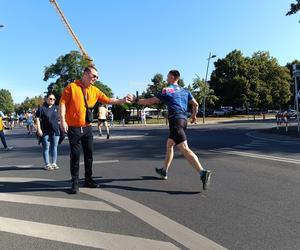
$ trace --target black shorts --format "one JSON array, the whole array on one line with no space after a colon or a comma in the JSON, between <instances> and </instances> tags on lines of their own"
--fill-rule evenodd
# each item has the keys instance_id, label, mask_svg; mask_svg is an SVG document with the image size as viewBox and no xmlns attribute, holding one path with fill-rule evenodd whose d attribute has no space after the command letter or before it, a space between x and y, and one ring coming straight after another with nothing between
<instances>
[{"instance_id":1,"label":"black shorts","mask_svg":"<svg viewBox=\"0 0 300 250\"><path fill-rule=\"evenodd\" d=\"M101 123L104 123L108 120L104 119L99 119L97 120Z\"/></svg>"},{"instance_id":2,"label":"black shorts","mask_svg":"<svg viewBox=\"0 0 300 250\"><path fill-rule=\"evenodd\" d=\"M187 127L187 120L183 119L173 119L169 120L169 127L170 131L169 138L173 140L176 144L177 145L187 140L186 136L185 131Z\"/></svg>"}]
</instances>

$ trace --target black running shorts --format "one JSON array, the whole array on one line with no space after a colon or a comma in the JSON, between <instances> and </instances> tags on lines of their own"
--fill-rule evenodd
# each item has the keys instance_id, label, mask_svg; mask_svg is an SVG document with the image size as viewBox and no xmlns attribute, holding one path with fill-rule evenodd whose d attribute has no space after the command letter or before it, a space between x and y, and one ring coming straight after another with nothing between
<instances>
[{"instance_id":1,"label":"black running shorts","mask_svg":"<svg viewBox=\"0 0 300 250\"><path fill-rule=\"evenodd\" d=\"M169 122L169 127L170 131L169 138L173 140L176 144L177 145L187 140L186 136L185 131L187 127L187 120L183 119L170 119Z\"/></svg>"}]
</instances>

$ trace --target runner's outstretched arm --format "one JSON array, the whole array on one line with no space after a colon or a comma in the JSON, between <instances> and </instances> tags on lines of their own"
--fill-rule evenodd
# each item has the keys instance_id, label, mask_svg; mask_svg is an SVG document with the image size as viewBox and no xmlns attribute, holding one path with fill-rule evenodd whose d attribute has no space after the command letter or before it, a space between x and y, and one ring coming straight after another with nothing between
<instances>
[{"instance_id":1,"label":"runner's outstretched arm","mask_svg":"<svg viewBox=\"0 0 300 250\"><path fill-rule=\"evenodd\" d=\"M137 104L145 106L156 104L160 103L160 100L156 97L151 97L153 98L142 99L138 99Z\"/></svg>"}]
</instances>

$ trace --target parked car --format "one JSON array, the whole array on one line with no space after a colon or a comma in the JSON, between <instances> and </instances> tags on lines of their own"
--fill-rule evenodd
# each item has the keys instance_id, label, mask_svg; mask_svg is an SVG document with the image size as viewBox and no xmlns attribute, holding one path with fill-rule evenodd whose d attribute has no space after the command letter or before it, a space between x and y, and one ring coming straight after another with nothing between
<instances>
[{"instance_id":1,"label":"parked car","mask_svg":"<svg viewBox=\"0 0 300 250\"><path fill-rule=\"evenodd\" d=\"M210 108L206 108L205 111L205 116L208 116L213 114L213 110ZM201 109L200 108L197 114L197 117L203 117L203 110Z\"/></svg>"},{"instance_id":2,"label":"parked car","mask_svg":"<svg viewBox=\"0 0 300 250\"><path fill-rule=\"evenodd\" d=\"M297 111L293 109L289 109L286 111L288 118L296 118L297 114Z\"/></svg>"},{"instance_id":3,"label":"parked car","mask_svg":"<svg viewBox=\"0 0 300 250\"><path fill-rule=\"evenodd\" d=\"M231 111L226 109L216 109L215 111L214 109L213 115L216 116L229 116L231 113Z\"/></svg>"}]
</instances>

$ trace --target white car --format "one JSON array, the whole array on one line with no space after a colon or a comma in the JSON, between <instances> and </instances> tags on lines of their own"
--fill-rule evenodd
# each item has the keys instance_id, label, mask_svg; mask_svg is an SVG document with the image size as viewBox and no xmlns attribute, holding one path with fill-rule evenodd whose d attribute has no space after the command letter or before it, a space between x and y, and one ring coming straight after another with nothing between
<instances>
[{"instance_id":1,"label":"white car","mask_svg":"<svg viewBox=\"0 0 300 250\"><path fill-rule=\"evenodd\" d=\"M214 110L213 115L218 116L225 116L230 114L230 111L229 111L225 109L216 109L218 110Z\"/></svg>"}]
</instances>

